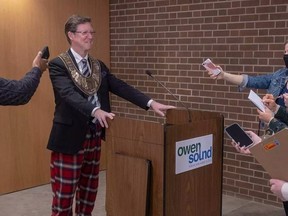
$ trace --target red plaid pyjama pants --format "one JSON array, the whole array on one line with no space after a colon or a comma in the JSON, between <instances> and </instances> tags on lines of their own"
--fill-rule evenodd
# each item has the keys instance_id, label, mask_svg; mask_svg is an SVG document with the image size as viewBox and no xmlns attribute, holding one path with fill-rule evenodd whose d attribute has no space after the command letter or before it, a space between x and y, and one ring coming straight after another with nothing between
<instances>
[{"instance_id":1,"label":"red plaid pyjama pants","mask_svg":"<svg viewBox=\"0 0 288 216\"><path fill-rule=\"evenodd\" d=\"M90 216L93 209L96 198L98 187L98 181L101 146L101 140L100 135L102 130L97 127L96 133L88 134L83 144L83 150L79 151L76 155L71 155L54 152L51 153L51 162L50 166L51 170L51 182L53 195L52 208L52 216L73 216L73 211L72 207L74 196L76 201L75 210L77 216Z\"/></svg>"}]
</instances>

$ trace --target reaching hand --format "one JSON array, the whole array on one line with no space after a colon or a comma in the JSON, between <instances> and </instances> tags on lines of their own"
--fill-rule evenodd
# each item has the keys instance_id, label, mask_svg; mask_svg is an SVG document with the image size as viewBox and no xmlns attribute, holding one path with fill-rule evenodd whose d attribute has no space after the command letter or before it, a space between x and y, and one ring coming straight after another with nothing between
<instances>
[{"instance_id":1,"label":"reaching hand","mask_svg":"<svg viewBox=\"0 0 288 216\"><path fill-rule=\"evenodd\" d=\"M231 143L232 145L233 146L234 146L237 151L244 154L251 154L250 150L248 150L250 149L244 146L240 147L240 143L236 143L233 139ZM255 145L259 143L260 141L261 143L261 139L258 135L251 131L245 131L252 140L253 141L253 145Z\"/></svg>"},{"instance_id":2,"label":"reaching hand","mask_svg":"<svg viewBox=\"0 0 288 216\"><path fill-rule=\"evenodd\" d=\"M108 128L107 118L111 119L112 120L115 115L114 113L109 113L100 109L97 109L94 113L94 117L98 120L102 128L103 127Z\"/></svg>"},{"instance_id":3,"label":"reaching hand","mask_svg":"<svg viewBox=\"0 0 288 216\"><path fill-rule=\"evenodd\" d=\"M155 101L153 101L150 106L157 114L163 117L164 117L167 110L170 109L175 109L176 107L174 106L166 105L159 103Z\"/></svg>"},{"instance_id":4,"label":"reaching hand","mask_svg":"<svg viewBox=\"0 0 288 216\"><path fill-rule=\"evenodd\" d=\"M272 119L274 118L274 114L271 110L266 107L265 108L265 112L263 112L259 110L257 110L257 111L259 115L259 119L265 122L265 123L269 123L271 120Z\"/></svg>"},{"instance_id":5,"label":"reaching hand","mask_svg":"<svg viewBox=\"0 0 288 216\"><path fill-rule=\"evenodd\" d=\"M251 154L250 150L246 147L244 146L240 147L240 143L236 143L233 139L231 142L232 146L234 146L234 148L235 148L237 152L244 154L248 154L247 155Z\"/></svg>"},{"instance_id":6,"label":"reaching hand","mask_svg":"<svg viewBox=\"0 0 288 216\"><path fill-rule=\"evenodd\" d=\"M285 201L284 197L283 196L281 191L282 187L286 182L281 180L275 179L270 179L269 184L270 182L270 190L278 197L283 201Z\"/></svg>"},{"instance_id":7,"label":"reaching hand","mask_svg":"<svg viewBox=\"0 0 288 216\"><path fill-rule=\"evenodd\" d=\"M266 94L263 98L262 100L266 107L267 107L273 112L275 112L277 108L277 103L276 105L275 99L272 94Z\"/></svg>"},{"instance_id":8,"label":"reaching hand","mask_svg":"<svg viewBox=\"0 0 288 216\"><path fill-rule=\"evenodd\" d=\"M41 68L39 69L43 72L47 69L48 65L48 61L47 59L43 59L41 58L42 54L42 53L43 52L39 51L32 63L32 67L36 67Z\"/></svg>"},{"instance_id":9,"label":"reaching hand","mask_svg":"<svg viewBox=\"0 0 288 216\"><path fill-rule=\"evenodd\" d=\"M208 75L213 79L220 80L220 79L224 79L224 73L225 73L221 67L217 65L217 67L221 72L217 75L213 74L212 72L207 70L208 71Z\"/></svg>"},{"instance_id":10,"label":"reaching hand","mask_svg":"<svg viewBox=\"0 0 288 216\"><path fill-rule=\"evenodd\" d=\"M258 135L251 131L245 131L252 140L253 141L253 145L257 144L262 141L262 140Z\"/></svg>"}]
</instances>

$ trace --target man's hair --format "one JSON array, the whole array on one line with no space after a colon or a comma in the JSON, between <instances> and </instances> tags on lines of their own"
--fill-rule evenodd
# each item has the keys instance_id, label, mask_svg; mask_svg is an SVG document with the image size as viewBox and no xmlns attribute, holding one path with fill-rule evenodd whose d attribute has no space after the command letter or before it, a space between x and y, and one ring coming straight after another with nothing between
<instances>
[{"instance_id":1,"label":"man's hair","mask_svg":"<svg viewBox=\"0 0 288 216\"><path fill-rule=\"evenodd\" d=\"M78 15L71 15L73 16L69 17L65 24L65 34L67 39L70 45L71 43L71 41L69 37L68 38L68 34L69 30L71 32L76 32L77 30L78 25L81 24L87 23L91 23L91 18L89 17L85 17Z\"/></svg>"}]
</instances>

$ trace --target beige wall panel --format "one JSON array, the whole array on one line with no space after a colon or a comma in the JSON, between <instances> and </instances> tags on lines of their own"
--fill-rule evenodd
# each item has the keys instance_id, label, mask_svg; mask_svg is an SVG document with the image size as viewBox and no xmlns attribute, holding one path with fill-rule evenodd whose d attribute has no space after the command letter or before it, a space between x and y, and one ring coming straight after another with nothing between
<instances>
[{"instance_id":1,"label":"beige wall panel","mask_svg":"<svg viewBox=\"0 0 288 216\"><path fill-rule=\"evenodd\" d=\"M1 7L0 8L0 45L1 49L0 56L0 76L5 78L18 79L22 77L26 72L30 70L32 62L36 54L44 45L48 45L50 49L51 58L68 49L69 46L64 35L64 24L68 17L73 14L78 14L92 17L93 25L97 33L95 39L94 46L91 52L94 56L102 60L109 66L109 0L60 0L20 0L0 0ZM52 121L54 108L54 100L51 84L47 70L42 76L40 85L31 101L26 106L10 107L0 107L0 161L1 167L0 194L6 193L42 184L49 183L49 152L46 147Z\"/></svg>"}]
</instances>

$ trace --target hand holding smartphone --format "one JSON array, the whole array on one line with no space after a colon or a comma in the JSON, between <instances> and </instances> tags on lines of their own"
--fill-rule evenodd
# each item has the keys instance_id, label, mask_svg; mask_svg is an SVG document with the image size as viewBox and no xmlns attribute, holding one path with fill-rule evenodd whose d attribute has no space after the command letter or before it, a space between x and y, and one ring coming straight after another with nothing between
<instances>
[{"instance_id":1,"label":"hand holding smartphone","mask_svg":"<svg viewBox=\"0 0 288 216\"><path fill-rule=\"evenodd\" d=\"M220 72L221 74L221 70L218 68L217 67L209 58L205 60L202 64L208 71L213 73L213 74L217 76Z\"/></svg>"},{"instance_id":2,"label":"hand holding smartphone","mask_svg":"<svg viewBox=\"0 0 288 216\"><path fill-rule=\"evenodd\" d=\"M48 46L46 46L42 49L41 53L42 51L42 55L41 58L46 59L48 59L50 56L50 54Z\"/></svg>"},{"instance_id":3,"label":"hand holding smartphone","mask_svg":"<svg viewBox=\"0 0 288 216\"><path fill-rule=\"evenodd\" d=\"M227 135L237 143L240 143L240 147L244 147L242 146L248 147L252 145L253 143L253 141L239 125L240 124L234 123L225 128L225 131Z\"/></svg>"}]
</instances>

